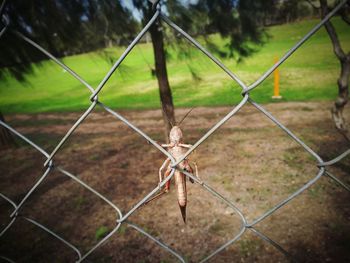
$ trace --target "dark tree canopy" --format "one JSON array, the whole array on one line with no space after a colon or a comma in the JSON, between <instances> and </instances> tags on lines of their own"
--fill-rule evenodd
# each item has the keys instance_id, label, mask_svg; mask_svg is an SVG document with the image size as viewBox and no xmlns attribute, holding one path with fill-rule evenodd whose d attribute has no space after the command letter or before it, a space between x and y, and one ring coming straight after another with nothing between
<instances>
[{"instance_id":1,"label":"dark tree canopy","mask_svg":"<svg viewBox=\"0 0 350 263\"><path fill-rule=\"evenodd\" d=\"M222 0L202 0L192 7L197 13L207 14L208 18L202 26L205 30L204 34L216 33L220 33L222 36L230 38L229 51L231 56L235 54L242 57L248 56L253 50L246 44L251 42L256 43L261 43L263 39L263 19L267 12L273 13L274 4L274 0L246 0L242 1Z\"/></svg>"},{"instance_id":2,"label":"dark tree canopy","mask_svg":"<svg viewBox=\"0 0 350 263\"><path fill-rule=\"evenodd\" d=\"M171 19L188 33L194 36L201 36L206 37L214 33L218 33L222 36L230 39L229 50L229 54L219 53L219 55L237 55L237 57L244 57L250 55L252 50L247 43L262 43L264 33L263 26L263 21L266 15L275 11L275 0L246 0L242 1L224 0L201 0L194 4L188 3L186 1L172 0L166 2L164 9ZM151 15L147 2L142 0L133 0L135 6L140 10L143 15L143 25L147 22ZM206 43L214 48L213 43Z\"/></svg>"},{"instance_id":3,"label":"dark tree canopy","mask_svg":"<svg viewBox=\"0 0 350 263\"><path fill-rule=\"evenodd\" d=\"M10 28L18 31L37 42L57 57L85 52L113 45L126 44L136 32L139 26L129 9L124 6L120 0L73 0L69 1L61 0L47 0L43 1L35 0L14 0L6 2L5 13L10 22ZM275 0L247 0L243 1L223 0L201 0L194 4L178 0L169 0L164 5L166 11L173 20L191 34L205 36L212 33L219 33L223 36L230 38L230 54L222 55L237 55L243 57L249 55L251 51L247 42L261 43L263 34L262 21L267 14L272 12ZM13 34L11 29L3 35L0 44L0 53L1 59L0 68L6 68L16 77L20 79L24 73L30 71L29 63L45 59L44 55L21 41ZM145 0L132 0L132 5L140 11L143 25L152 14L149 1ZM5 71L0 70L0 74Z\"/></svg>"},{"instance_id":4,"label":"dark tree canopy","mask_svg":"<svg viewBox=\"0 0 350 263\"><path fill-rule=\"evenodd\" d=\"M16 77L21 79L25 73L31 70L29 62L36 62L47 58L44 55L15 36L14 31L18 31L41 45L56 57L60 57L72 54L81 53L97 49L108 45L126 43L134 34L137 28L137 24L128 10L118 1L78 0L47 0L43 1L37 0L12 0L6 2L4 12L10 23L9 29L2 37L0 43L0 68L6 68ZM4 72L3 69L0 74Z\"/></svg>"},{"instance_id":5,"label":"dark tree canopy","mask_svg":"<svg viewBox=\"0 0 350 263\"><path fill-rule=\"evenodd\" d=\"M153 13L148 0L129 0L129 9L125 7L126 1L118 0L44 0L7 0L4 12L10 23L9 29L2 37L0 43L0 79L6 70L19 79L23 79L23 75L31 70L30 63L46 59L44 55L22 41L13 34L13 30L18 31L41 45L50 52L57 57L86 52L114 45L128 44L141 26L132 14L130 7L138 9L141 15L141 24L145 24ZM203 36L207 42L208 48L222 56L233 56L238 59L248 56L253 51L251 43L261 43L264 38L263 25L294 20L305 13L304 1L292 0L281 1L275 0L203 0L195 1L169 0L163 2L163 10L181 27L192 35L197 36ZM219 49L208 38L212 33L217 33L229 39L228 48ZM165 39L172 38L164 34ZM179 39L172 37L179 44ZM170 45L174 41L168 41Z\"/></svg>"}]
</instances>

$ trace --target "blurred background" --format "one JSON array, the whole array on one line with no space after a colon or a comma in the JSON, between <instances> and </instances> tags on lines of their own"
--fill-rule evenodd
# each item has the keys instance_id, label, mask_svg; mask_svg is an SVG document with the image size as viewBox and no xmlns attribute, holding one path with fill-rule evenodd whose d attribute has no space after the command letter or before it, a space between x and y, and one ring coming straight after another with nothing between
<instances>
[{"instance_id":1,"label":"blurred background","mask_svg":"<svg viewBox=\"0 0 350 263\"><path fill-rule=\"evenodd\" d=\"M154 4L145 0L63 0L31 1L9 0L2 2L0 9L3 14L0 25L0 119L32 140L49 153L90 105L91 92L68 73L28 42L32 40L66 64L95 89L131 42L154 15ZM242 100L241 87L193 45L163 21L158 18L109 79L99 94L99 101L120 113L158 142L166 142L171 125L182 119L194 107L181 126L187 143L193 144ZM250 93L251 99L261 104L325 160L331 160L349 148L349 109L348 105L350 65L350 6L347 2L343 8L284 63L279 68L277 85L276 74L272 74ZM336 6L341 1L285 0L161 0L161 12L185 31L219 59L247 85L252 84ZM197 162L201 178L239 207L251 222L296 191L318 174L317 161L249 103L203 144L189 158ZM165 157L121 122L97 106L54 158L54 162L76 175L108 198L126 213L158 184L158 170ZM301 262L348 262L350 258L349 193L327 177L322 177L314 186L258 225L257 229L278 242ZM197 185L188 184L188 224L183 224L177 204L175 186L169 194L137 211L130 219L186 257L189 262L198 262L239 232L241 221L236 213ZM55 170L31 196L21 213L37 220L63 236L83 251L87 251L115 227L115 212L81 186ZM0 131L0 192L19 203L43 172L44 158L1 126ZM19 262L74 262L75 256L55 239L19 218L0 240L0 254ZM123 225L105 245L88 257L87 262L172 262L176 260L151 241L134 230ZM213 259L214 262L283 262L288 260L277 250L250 232ZM349 184L350 161L348 156L329 170L340 179ZM0 205L0 227L6 226L12 208L3 201ZM276 99L276 84L279 88Z\"/></svg>"}]
</instances>

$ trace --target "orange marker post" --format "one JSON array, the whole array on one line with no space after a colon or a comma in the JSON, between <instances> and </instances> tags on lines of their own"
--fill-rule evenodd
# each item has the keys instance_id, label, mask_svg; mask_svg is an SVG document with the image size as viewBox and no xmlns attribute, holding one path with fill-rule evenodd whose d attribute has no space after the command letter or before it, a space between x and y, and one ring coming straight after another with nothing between
<instances>
[{"instance_id":1,"label":"orange marker post","mask_svg":"<svg viewBox=\"0 0 350 263\"><path fill-rule=\"evenodd\" d=\"M279 92L279 81L280 79L279 70L277 67L274 72L274 96L273 94L272 99L281 99L282 97ZM275 59L275 65L278 61L278 59L276 56Z\"/></svg>"}]
</instances>

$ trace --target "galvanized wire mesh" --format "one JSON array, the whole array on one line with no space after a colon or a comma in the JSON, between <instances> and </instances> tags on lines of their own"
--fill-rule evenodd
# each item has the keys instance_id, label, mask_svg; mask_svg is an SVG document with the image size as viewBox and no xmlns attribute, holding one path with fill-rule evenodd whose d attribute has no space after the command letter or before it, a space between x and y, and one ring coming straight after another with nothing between
<instances>
[{"instance_id":1,"label":"galvanized wire mesh","mask_svg":"<svg viewBox=\"0 0 350 263\"><path fill-rule=\"evenodd\" d=\"M9 215L7 225L0 231L0 238L14 223L20 217L56 238L69 249L75 252L76 256L75 262L81 262L102 245L123 225L131 227L151 240L182 262L186 262L184 257L178 253L174 249L150 234L140 227L128 221L129 217L158 192L159 187L163 187L174 175L175 170L179 170L217 198L227 204L241 219L241 228L237 235L205 257L201 262L207 261L238 240L246 231L250 231L263 240L269 243L291 260L296 260L280 244L258 231L254 226L264 220L306 190L323 176L330 178L350 192L350 187L329 172L327 167L335 164L350 154L350 149L332 160L326 162L305 143L264 108L250 98L250 92L256 88L278 67L284 62L306 41L346 4L346 0L339 3L336 7L282 57L279 61L252 84L247 85L242 81L221 62L210 53L204 47L161 12L159 1L155 1L154 15L147 24L131 43L95 89L92 87L71 69L60 61L39 45L19 32L13 31L19 37L43 53L69 73L87 88L91 93L90 99L91 104L64 136L52 152L48 153L28 138L4 122L0 121L0 125L7 129L42 154L46 159L44 165L46 169L44 173L35 183L21 201L17 204L4 195L0 193L1 199L13 206L13 212ZM123 116L98 100L98 95L114 72L158 18L159 18L180 34L208 57L242 88L242 101L217 123L184 154L181 159L176 161L174 157L143 131L137 127ZM192 174L180 168L179 164L187 157L201 144L239 111L239 110L249 103L266 116L288 135L291 139L295 141L309 154L316 160L315 164L318 168L317 175L284 200L251 222L247 220L245 216L233 203L207 184ZM141 136L158 150L171 160L171 174L141 200L128 212L124 213L116 205L71 173L59 166L55 166L55 156L75 130L93 110L97 105L124 123ZM111 232L84 254L75 246L59 234L54 232L38 222L21 214L22 207L30 198L32 194L38 187L54 170L72 179L98 197L115 210L116 214L116 223L114 228ZM3 26L0 32L0 38L7 30L11 30L9 18L2 14L3 4L0 8ZM14 262L5 255L0 255L1 259L10 262Z\"/></svg>"}]
</instances>

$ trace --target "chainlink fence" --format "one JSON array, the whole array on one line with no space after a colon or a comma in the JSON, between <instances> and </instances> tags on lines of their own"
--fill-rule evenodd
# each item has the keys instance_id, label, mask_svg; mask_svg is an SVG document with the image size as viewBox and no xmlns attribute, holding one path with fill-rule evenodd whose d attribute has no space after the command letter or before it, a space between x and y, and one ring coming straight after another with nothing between
<instances>
[{"instance_id":1,"label":"chainlink fence","mask_svg":"<svg viewBox=\"0 0 350 263\"><path fill-rule=\"evenodd\" d=\"M170 246L159 240L138 226L128 221L129 217L158 192L174 175L175 170L179 170L213 195L229 206L241 218L241 227L239 233L233 238L220 246L200 262L207 261L238 240L246 231L250 231L263 240L271 244L290 260L297 260L278 243L257 230L254 226L264 220L306 190L323 176L330 178L350 192L350 187L329 172L326 167L336 164L350 153L349 149L331 161L325 161L307 145L280 122L263 107L250 98L250 91L256 88L278 67L290 57L293 53L328 21L338 11L346 4L347 0L342 1L308 33L283 56L275 65L268 70L257 80L249 86L242 82L238 77L194 39L168 18L162 11L158 0L154 2L154 15L147 24L131 43L105 76L98 86L94 89L76 73L35 42L15 30L17 36L36 48L68 72L88 89L91 93L90 99L91 104L88 108L68 131L55 148L52 153L48 153L32 141L4 122L0 121L0 125L7 129L41 153L46 159L44 165L46 169L44 173L23 198L18 205L0 192L0 197L14 208L8 219L8 223L0 232L0 238L13 224L20 217L56 238L69 249L75 252L76 256L75 262L82 262L92 253L112 237L122 225L127 225L153 241L165 250L177 258L180 262L186 262L183 256L178 253ZM103 88L111 76L153 24L159 18L180 34L208 57L242 88L242 101L236 106L189 149L178 161L154 140L120 114L101 102L98 98L98 94ZM187 157L202 143L248 103L252 105L271 120L291 138L303 147L305 151L315 159L318 170L316 176L284 200L251 222L248 222L245 216L235 205L206 183L201 181L195 176L180 168L179 164ZM59 166L55 166L54 158L57 153L76 129L93 110L97 105L124 123L141 136L171 160L171 174L141 200L127 213L123 213L116 205L71 173ZM116 223L113 230L86 253L82 254L80 250L59 234L54 232L38 222L30 218L24 216L20 213L23 206L30 198L32 194L38 187L54 170L70 178L100 198L116 211ZM0 13L4 27L0 31L0 38L7 30L11 30L9 18L3 14L3 3L0 7ZM10 262L15 262L4 255L0 255L0 259Z\"/></svg>"}]
</instances>

